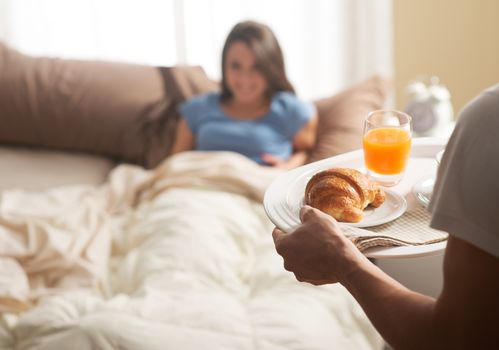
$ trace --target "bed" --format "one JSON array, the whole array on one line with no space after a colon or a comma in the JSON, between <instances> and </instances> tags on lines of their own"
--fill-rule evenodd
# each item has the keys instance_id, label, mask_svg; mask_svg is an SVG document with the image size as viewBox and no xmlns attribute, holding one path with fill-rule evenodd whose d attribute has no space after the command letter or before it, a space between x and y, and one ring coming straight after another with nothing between
<instances>
[{"instance_id":1,"label":"bed","mask_svg":"<svg viewBox=\"0 0 499 350\"><path fill-rule=\"evenodd\" d=\"M336 285L318 287L296 281L293 275L284 270L282 260L275 252L271 235L273 226L264 213L262 199L266 187L279 174L279 170L259 166L240 155L229 152L185 152L171 157L164 153L171 142L165 133L172 130L171 124L162 119L175 112L179 100L204 89L185 78L185 67L154 74L152 82L167 96L153 95L155 108L137 108L139 117L112 121L117 127L106 125L110 121L93 118L97 107L84 104L94 114L82 113L82 95L71 89L70 97L79 96L77 108L72 110L63 102L52 104L57 110L32 112L38 102L50 100L46 88L44 100L33 93L47 74L38 75L33 84L18 84L28 88L12 98L13 69L8 68L9 74L0 75L0 118L11 132L0 131L0 349L381 349L383 342L359 306L342 286ZM339 113L345 100L358 108L359 86L356 90L317 102L322 123L341 123ZM49 72L63 72L74 81L76 70L66 71L67 67L87 63L22 57L26 65L50 65ZM339 134L322 134L311 159L324 157L324 151L337 152ZM27 91L30 97L29 110L12 102ZM8 56L21 54L0 52L0 71L7 63L20 62ZM136 140L135 146L124 150L122 146L123 132ZM132 110L126 103L153 103L127 99L119 107L126 113ZM352 133L359 131L337 127L335 132ZM52 118L45 130L39 119ZM324 117L327 111L339 115L333 120ZM141 128L123 127L139 120ZM144 118L155 123L153 128L143 122ZM327 144L330 137L337 138L333 146ZM19 68L23 79L29 70ZM350 138L342 147L352 147ZM158 113L156 119L144 113ZM96 132L96 125L106 126ZM373 107L371 100L363 106ZM99 89L108 83L100 81Z\"/></svg>"}]
</instances>

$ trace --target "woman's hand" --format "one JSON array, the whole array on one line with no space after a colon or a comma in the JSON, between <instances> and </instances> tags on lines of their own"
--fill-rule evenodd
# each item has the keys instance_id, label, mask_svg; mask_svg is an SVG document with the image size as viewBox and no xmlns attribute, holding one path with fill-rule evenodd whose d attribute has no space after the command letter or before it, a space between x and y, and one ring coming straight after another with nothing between
<instances>
[{"instance_id":1,"label":"woman's hand","mask_svg":"<svg viewBox=\"0 0 499 350\"><path fill-rule=\"evenodd\" d=\"M261 155L261 159L270 166L282 169L291 169L304 164L307 156L305 152L296 152L291 156L289 160L286 161L281 158L274 155L268 153L264 153Z\"/></svg>"},{"instance_id":2,"label":"woman's hand","mask_svg":"<svg viewBox=\"0 0 499 350\"><path fill-rule=\"evenodd\" d=\"M273 232L273 236L276 250L283 258L285 269L294 273L297 280L310 283L316 285L341 282L347 279L349 275L356 271L362 263L369 262L350 240L344 236L336 220L324 213L309 206L304 206L299 213L302 224L289 233L285 233L276 227Z\"/></svg>"},{"instance_id":3,"label":"woman's hand","mask_svg":"<svg viewBox=\"0 0 499 350\"><path fill-rule=\"evenodd\" d=\"M263 153L261 156L261 159L268 165L273 167L286 169L286 163L288 163L281 158L271 154L267 153Z\"/></svg>"}]
</instances>

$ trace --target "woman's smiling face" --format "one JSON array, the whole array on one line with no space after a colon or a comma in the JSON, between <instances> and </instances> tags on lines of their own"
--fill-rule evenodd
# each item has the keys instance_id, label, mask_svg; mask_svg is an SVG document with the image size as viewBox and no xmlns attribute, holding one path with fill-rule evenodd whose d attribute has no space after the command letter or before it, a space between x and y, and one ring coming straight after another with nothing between
<instances>
[{"instance_id":1,"label":"woman's smiling face","mask_svg":"<svg viewBox=\"0 0 499 350\"><path fill-rule=\"evenodd\" d=\"M248 45L240 41L236 41L227 50L224 70L225 70L227 88L231 91L233 100L240 103L261 103L267 89L267 83L265 78L257 66L256 61L256 57Z\"/></svg>"}]
</instances>

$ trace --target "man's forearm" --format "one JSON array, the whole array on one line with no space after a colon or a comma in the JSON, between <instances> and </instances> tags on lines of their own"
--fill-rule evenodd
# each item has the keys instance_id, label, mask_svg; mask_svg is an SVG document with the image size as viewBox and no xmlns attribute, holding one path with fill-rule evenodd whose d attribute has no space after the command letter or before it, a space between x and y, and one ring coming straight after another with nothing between
<instances>
[{"instance_id":1,"label":"man's forearm","mask_svg":"<svg viewBox=\"0 0 499 350\"><path fill-rule=\"evenodd\" d=\"M400 284L368 261L364 260L359 269L349 275L342 283L350 292L360 304L373 324L388 343L396 349L430 349L437 344L434 334L435 328L433 323L435 303L434 299L411 291Z\"/></svg>"}]
</instances>

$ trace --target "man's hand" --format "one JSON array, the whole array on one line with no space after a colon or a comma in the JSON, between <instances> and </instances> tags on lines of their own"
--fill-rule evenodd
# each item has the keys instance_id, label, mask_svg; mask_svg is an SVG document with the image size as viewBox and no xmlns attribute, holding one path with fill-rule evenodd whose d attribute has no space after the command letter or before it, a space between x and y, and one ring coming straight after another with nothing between
<instances>
[{"instance_id":1,"label":"man's hand","mask_svg":"<svg viewBox=\"0 0 499 350\"><path fill-rule=\"evenodd\" d=\"M299 213L302 224L289 233L285 233L276 227L273 232L273 236L276 250L283 258L285 269L294 273L297 280L310 283L315 285L342 282L363 263L369 261L358 250L352 242L344 236L336 220L324 213L309 206L304 206Z\"/></svg>"}]
</instances>

